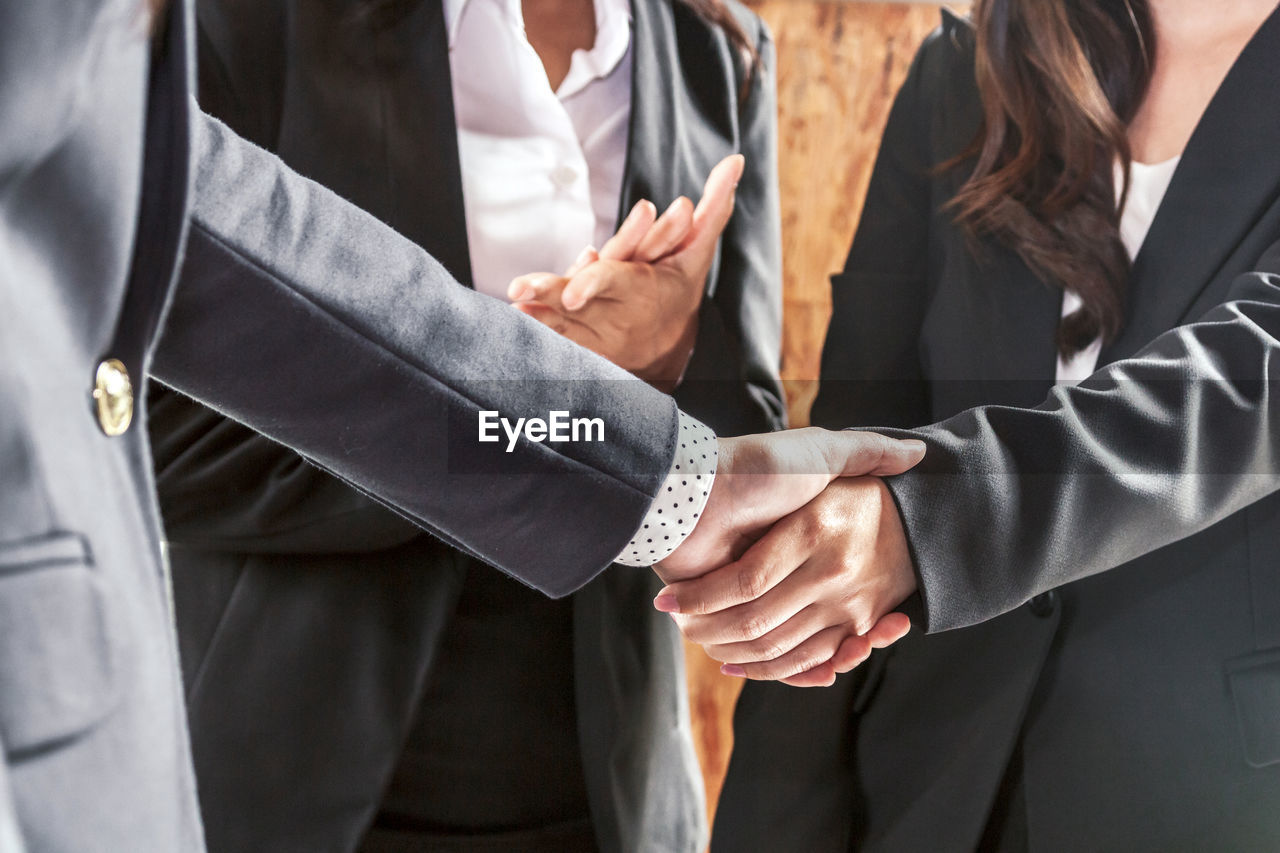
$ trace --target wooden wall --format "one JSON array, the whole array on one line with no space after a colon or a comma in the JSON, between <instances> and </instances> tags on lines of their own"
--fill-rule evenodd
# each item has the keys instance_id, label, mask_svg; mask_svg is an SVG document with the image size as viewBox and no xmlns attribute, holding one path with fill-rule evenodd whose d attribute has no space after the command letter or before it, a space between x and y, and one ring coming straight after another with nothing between
<instances>
[{"instance_id":1,"label":"wooden wall","mask_svg":"<svg viewBox=\"0 0 1280 853\"><path fill-rule=\"evenodd\" d=\"M784 313L783 370L792 426L806 425L816 388L821 348L831 310L828 276L841 268L856 224L888 110L918 45L939 23L940 5L928 3L863 2L820 0L745 0L771 27L779 55L777 65L784 270ZM687 649L693 721L713 815L732 745L731 714L742 683L719 675L717 666L696 647ZM967 4L946 4L962 12Z\"/></svg>"}]
</instances>

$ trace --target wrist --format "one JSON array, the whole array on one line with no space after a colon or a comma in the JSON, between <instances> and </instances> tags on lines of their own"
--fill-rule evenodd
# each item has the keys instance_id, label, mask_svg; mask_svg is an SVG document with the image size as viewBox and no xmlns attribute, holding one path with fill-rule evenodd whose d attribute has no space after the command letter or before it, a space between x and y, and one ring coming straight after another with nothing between
<instances>
[{"instance_id":1,"label":"wrist","mask_svg":"<svg viewBox=\"0 0 1280 853\"><path fill-rule=\"evenodd\" d=\"M695 349L698 325L696 309L684 322L678 336L671 345L657 355L649 365L636 374L663 393L673 393L683 379Z\"/></svg>"},{"instance_id":2,"label":"wrist","mask_svg":"<svg viewBox=\"0 0 1280 853\"><path fill-rule=\"evenodd\" d=\"M903 520L893 494L883 479L875 478L879 502L879 519L875 549L875 562L884 569L879 576L881 589L878 598L881 604L874 615L877 619L890 612L917 592L918 582L913 561L908 544Z\"/></svg>"},{"instance_id":3,"label":"wrist","mask_svg":"<svg viewBox=\"0 0 1280 853\"><path fill-rule=\"evenodd\" d=\"M699 526L714 487L719 459L717 438L712 430L680 410L669 472L658 484L648 511L627 545L614 561L637 566L653 565L667 558L682 546Z\"/></svg>"}]
</instances>

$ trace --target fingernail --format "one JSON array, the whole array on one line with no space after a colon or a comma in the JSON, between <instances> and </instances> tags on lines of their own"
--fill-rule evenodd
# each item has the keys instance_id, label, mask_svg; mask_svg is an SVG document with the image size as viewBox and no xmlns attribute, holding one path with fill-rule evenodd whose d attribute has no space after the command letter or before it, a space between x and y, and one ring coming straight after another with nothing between
<instances>
[{"instance_id":1,"label":"fingernail","mask_svg":"<svg viewBox=\"0 0 1280 853\"><path fill-rule=\"evenodd\" d=\"M642 199L636 203L619 226L620 231L621 227L647 215L647 208L654 208L654 215L656 218L656 208L652 203Z\"/></svg>"},{"instance_id":2,"label":"fingernail","mask_svg":"<svg viewBox=\"0 0 1280 853\"><path fill-rule=\"evenodd\" d=\"M532 298L535 292L529 285L522 283L519 286L510 288L508 295L509 299L516 302L526 300Z\"/></svg>"},{"instance_id":3,"label":"fingernail","mask_svg":"<svg viewBox=\"0 0 1280 853\"><path fill-rule=\"evenodd\" d=\"M725 664L720 667L721 674L726 676L733 677L742 678L746 676L746 671L742 666L729 664Z\"/></svg>"},{"instance_id":4,"label":"fingernail","mask_svg":"<svg viewBox=\"0 0 1280 853\"><path fill-rule=\"evenodd\" d=\"M577 267L585 263L597 250L592 246L587 246L579 255L574 262L572 266Z\"/></svg>"},{"instance_id":5,"label":"fingernail","mask_svg":"<svg viewBox=\"0 0 1280 853\"><path fill-rule=\"evenodd\" d=\"M927 449L927 445L922 441L914 439L905 439L902 443L914 451L924 453Z\"/></svg>"},{"instance_id":6,"label":"fingernail","mask_svg":"<svg viewBox=\"0 0 1280 853\"><path fill-rule=\"evenodd\" d=\"M669 593L661 593L654 600L654 606L658 611L666 613L677 613L681 611L679 605L676 595Z\"/></svg>"}]
</instances>

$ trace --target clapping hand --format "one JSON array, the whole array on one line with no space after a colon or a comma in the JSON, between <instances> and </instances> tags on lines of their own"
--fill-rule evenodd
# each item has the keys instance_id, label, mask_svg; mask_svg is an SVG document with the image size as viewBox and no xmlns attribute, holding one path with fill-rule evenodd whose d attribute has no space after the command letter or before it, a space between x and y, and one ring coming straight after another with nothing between
<instances>
[{"instance_id":1,"label":"clapping hand","mask_svg":"<svg viewBox=\"0 0 1280 853\"><path fill-rule=\"evenodd\" d=\"M687 198L677 198L659 218L652 202L639 201L615 234L598 252L588 248L565 274L535 273L519 277L510 284L508 294L517 309L665 391L677 384L696 342L698 313L718 240L733 212L735 188L745 165L741 155L733 155L720 162L709 175L696 209Z\"/></svg>"}]
</instances>

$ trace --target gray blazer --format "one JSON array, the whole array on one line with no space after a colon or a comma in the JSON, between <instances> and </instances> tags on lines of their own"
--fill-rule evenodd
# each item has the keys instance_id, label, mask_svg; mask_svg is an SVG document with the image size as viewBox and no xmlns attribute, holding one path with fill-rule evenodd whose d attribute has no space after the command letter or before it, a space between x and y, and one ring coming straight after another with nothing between
<instances>
[{"instance_id":1,"label":"gray blazer","mask_svg":"<svg viewBox=\"0 0 1280 853\"><path fill-rule=\"evenodd\" d=\"M0 8L0 475L0 733L8 791L0 808L0 839L18 830L31 851L197 851L203 849L166 590L143 409L147 372L274 437L459 546L553 594L570 593L603 569L638 524L672 458L677 407L668 398L541 327L459 286L419 248L192 108L190 4L172 3L151 48L138 1L104 0L73 7L6 0ZM606 444L522 444L514 461L481 453L469 440L481 407L526 416L556 408L606 419ZM138 412L123 435L106 436L92 396L98 364L116 358L131 375ZM112 401L126 398L118 381L103 388Z\"/></svg>"},{"instance_id":2,"label":"gray blazer","mask_svg":"<svg viewBox=\"0 0 1280 853\"><path fill-rule=\"evenodd\" d=\"M1127 327L1101 354L1102 371L1075 389L1052 389L1062 291L1045 287L1016 255L987 240L976 253L943 207L965 175L933 168L969 145L980 121L971 29L953 16L922 49L895 105L846 269L833 280L834 311L814 420L828 426L868 423L914 428L930 447L922 466L889 482L906 523L923 593L919 630L825 693L749 684L737 712L738 737L714 837L718 850L1271 850L1280 848L1280 501L1280 305L1280 116L1275 104L1280 18L1275 12L1241 55L1194 133L1130 275Z\"/></svg>"},{"instance_id":3,"label":"gray blazer","mask_svg":"<svg viewBox=\"0 0 1280 853\"><path fill-rule=\"evenodd\" d=\"M213 851L351 850L359 842L382 800L468 571L488 571L271 441L173 392L161 391L151 419L158 488L170 547L193 747L208 842ZM414 239L466 283L470 276L446 36L440 0L425 0L384 27L352 16L356 4L326 0L206 0L197 6L201 106L302 171ZM663 207L681 193L696 198L706 172L724 155L741 150L749 162L699 318L696 351L675 399L722 434L769 431L782 425L782 395L777 376L781 307L772 46L758 17L732 4L764 59L745 98L740 97L744 65L720 32L670 0L639 0L634 5L634 99L621 210L646 197ZM604 573L573 596L573 647L578 734L591 814L602 850L696 851L706 845L701 775L691 748L681 645L670 619L652 609L653 575L625 569Z\"/></svg>"}]
</instances>

